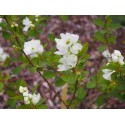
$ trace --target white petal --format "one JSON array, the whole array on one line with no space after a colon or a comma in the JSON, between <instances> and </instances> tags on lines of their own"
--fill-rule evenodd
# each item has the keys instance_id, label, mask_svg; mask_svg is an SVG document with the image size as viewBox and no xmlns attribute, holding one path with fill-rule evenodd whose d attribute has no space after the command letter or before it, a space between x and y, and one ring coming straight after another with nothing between
<instances>
[{"instance_id":1,"label":"white petal","mask_svg":"<svg viewBox=\"0 0 125 125\"><path fill-rule=\"evenodd\" d=\"M19 88L19 92L22 93L24 92L24 87L20 86Z\"/></svg>"},{"instance_id":2,"label":"white petal","mask_svg":"<svg viewBox=\"0 0 125 125\"><path fill-rule=\"evenodd\" d=\"M104 51L103 51L102 55L106 58L110 58L111 56L110 52L108 51L110 50L106 50Z\"/></svg>"},{"instance_id":3,"label":"white petal","mask_svg":"<svg viewBox=\"0 0 125 125\"><path fill-rule=\"evenodd\" d=\"M32 94L28 94L29 99L32 99L33 95L32 97Z\"/></svg>"},{"instance_id":4,"label":"white petal","mask_svg":"<svg viewBox=\"0 0 125 125\"><path fill-rule=\"evenodd\" d=\"M33 94L32 101L32 102L35 106L40 100L40 94L39 93L37 94Z\"/></svg>"},{"instance_id":5,"label":"white petal","mask_svg":"<svg viewBox=\"0 0 125 125\"><path fill-rule=\"evenodd\" d=\"M66 71L70 68L68 66L61 64L59 65L58 66L58 71Z\"/></svg>"},{"instance_id":6,"label":"white petal","mask_svg":"<svg viewBox=\"0 0 125 125\"><path fill-rule=\"evenodd\" d=\"M26 102L30 100L29 99L28 97L24 97L24 101Z\"/></svg>"},{"instance_id":7,"label":"white petal","mask_svg":"<svg viewBox=\"0 0 125 125\"><path fill-rule=\"evenodd\" d=\"M25 26L23 29L24 32L27 32L29 28L29 26Z\"/></svg>"},{"instance_id":8,"label":"white petal","mask_svg":"<svg viewBox=\"0 0 125 125\"><path fill-rule=\"evenodd\" d=\"M70 49L70 51L74 54L78 54L78 52L82 49L82 45L78 43L74 44Z\"/></svg>"},{"instance_id":9,"label":"white petal","mask_svg":"<svg viewBox=\"0 0 125 125\"><path fill-rule=\"evenodd\" d=\"M29 96L28 91L27 91L23 93L24 98L26 96L27 98L28 94Z\"/></svg>"}]
</instances>

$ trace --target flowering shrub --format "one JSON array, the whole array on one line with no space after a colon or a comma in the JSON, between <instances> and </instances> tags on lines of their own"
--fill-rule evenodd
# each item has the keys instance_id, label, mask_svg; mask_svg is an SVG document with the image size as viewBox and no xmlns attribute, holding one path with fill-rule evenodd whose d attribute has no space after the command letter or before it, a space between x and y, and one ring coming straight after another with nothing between
<instances>
[{"instance_id":1,"label":"flowering shrub","mask_svg":"<svg viewBox=\"0 0 125 125\"><path fill-rule=\"evenodd\" d=\"M112 54L110 53L109 46L114 42L116 38L113 34L112 30L116 29L120 27L120 25L112 23L111 17L107 16L104 21L100 18L94 20L94 23L102 28L95 33L95 40L100 42L103 44L98 49L106 60L107 64L103 64L95 76L90 76L89 80L85 77L89 74L86 69L86 65L89 60L91 60L89 54L87 54L88 48L88 42L82 43L79 38L78 34L68 33L60 33L60 38L56 38L53 34L48 35L48 39L52 42L54 42L54 46L48 49L48 43L42 42L39 38L40 33L41 33L46 21L49 18L46 16L40 16L1 16L0 21L0 28L2 35L5 39L10 41L10 43L13 47L13 54L17 57L9 55L9 53L5 52L1 45L0 50L0 60L2 67L9 66L12 62L14 63L20 61L19 65L14 69L12 74L3 74L1 69L0 82L0 91L1 93L5 91L9 98L7 103L10 108L48 108L48 102L47 98L44 94L40 88L39 82L31 88L28 88L26 81L22 78L20 78L13 83L11 80L13 76L17 76L23 69L27 69L31 73L35 73L42 78L43 82L41 84L46 83L48 87L58 99L60 104L60 108L66 108L68 109L73 108L77 108L82 101L83 103L86 99L87 91L91 89L97 89L100 93L96 100L97 106L102 106L105 100L111 97L115 97L123 101L125 100L125 72L124 68L125 68L124 58L119 50L115 50ZM61 88L61 93L58 92L56 88ZM72 96L68 97L68 92Z\"/></svg>"}]
</instances>

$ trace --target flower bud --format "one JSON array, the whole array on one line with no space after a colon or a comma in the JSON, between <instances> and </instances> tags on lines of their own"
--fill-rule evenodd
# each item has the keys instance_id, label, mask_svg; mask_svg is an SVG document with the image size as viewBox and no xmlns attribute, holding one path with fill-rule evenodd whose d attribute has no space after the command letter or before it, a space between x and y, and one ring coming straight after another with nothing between
<instances>
[{"instance_id":1,"label":"flower bud","mask_svg":"<svg viewBox=\"0 0 125 125\"><path fill-rule=\"evenodd\" d=\"M38 18L36 18L35 21L38 22Z\"/></svg>"},{"instance_id":2,"label":"flower bud","mask_svg":"<svg viewBox=\"0 0 125 125\"><path fill-rule=\"evenodd\" d=\"M24 98L26 96L27 98L28 94L28 91L27 91L23 93Z\"/></svg>"},{"instance_id":3,"label":"flower bud","mask_svg":"<svg viewBox=\"0 0 125 125\"><path fill-rule=\"evenodd\" d=\"M24 97L24 101L26 102L30 100L29 99L28 97Z\"/></svg>"},{"instance_id":4,"label":"flower bud","mask_svg":"<svg viewBox=\"0 0 125 125\"><path fill-rule=\"evenodd\" d=\"M22 93L24 92L24 87L20 86L19 88L19 92Z\"/></svg>"},{"instance_id":5,"label":"flower bud","mask_svg":"<svg viewBox=\"0 0 125 125\"><path fill-rule=\"evenodd\" d=\"M14 28L14 25L12 23L11 28Z\"/></svg>"}]
</instances>

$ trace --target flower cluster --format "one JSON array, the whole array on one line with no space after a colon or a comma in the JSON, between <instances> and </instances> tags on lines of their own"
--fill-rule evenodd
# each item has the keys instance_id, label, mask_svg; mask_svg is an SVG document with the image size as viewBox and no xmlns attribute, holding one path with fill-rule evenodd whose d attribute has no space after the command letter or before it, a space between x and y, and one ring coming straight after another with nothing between
<instances>
[{"instance_id":1,"label":"flower cluster","mask_svg":"<svg viewBox=\"0 0 125 125\"><path fill-rule=\"evenodd\" d=\"M29 93L27 87L24 87L20 86L19 88L19 92L23 94L24 99L24 103L27 104L29 104L33 103L31 104L36 105L40 100L40 94L39 93L37 94L34 93L33 95Z\"/></svg>"},{"instance_id":2,"label":"flower cluster","mask_svg":"<svg viewBox=\"0 0 125 125\"><path fill-rule=\"evenodd\" d=\"M3 62L10 56L6 53L4 51L2 47L0 47L0 61Z\"/></svg>"},{"instance_id":3,"label":"flower cluster","mask_svg":"<svg viewBox=\"0 0 125 125\"><path fill-rule=\"evenodd\" d=\"M24 49L23 49L26 54L26 55L30 56L30 58L36 57L39 55L37 54L42 54L44 50L42 45L40 44L40 40L30 40L32 41L25 42L24 45Z\"/></svg>"},{"instance_id":4,"label":"flower cluster","mask_svg":"<svg viewBox=\"0 0 125 125\"><path fill-rule=\"evenodd\" d=\"M108 64L107 65L111 62L121 64L119 65L124 65L124 60L123 62L124 57L122 56L120 51L118 50L114 50L114 53L111 54L109 51L110 50L106 50L102 53L104 57L108 59ZM103 76L104 79L111 81L111 77L112 73L116 72L113 70L107 69L103 69L102 72L104 73Z\"/></svg>"},{"instance_id":5,"label":"flower cluster","mask_svg":"<svg viewBox=\"0 0 125 125\"><path fill-rule=\"evenodd\" d=\"M23 21L23 25L25 26L23 29L23 31L27 32L29 28L33 28L34 26L34 24L32 24L32 20L31 22L27 16Z\"/></svg>"},{"instance_id":6,"label":"flower cluster","mask_svg":"<svg viewBox=\"0 0 125 125\"><path fill-rule=\"evenodd\" d=\"M122 56L120 51L118 50L114 50L114 53L111 54L109 51L110 50L106 50L102 53L104 57L108 59L108 63L109 62L119 63L120 65L124 65L124 60L123 62L124 57Z\"/></svg>"},{"instance_id":7,"label":"flower cluster","mask_svg":"<svg viewBox=\"0 0 125 125\"><path fill-rule=\"evenodd\" d=\"M55 52L55 54L60 55L63 57L58 61L62 64L60 64L58 66L58 71L66 71L76 66L77 61L78 59L77 55L80 50L82 49L82 45L79 43L78 42L79 36L77 35L72 34L68 33L64 34L62 33L60 34L61 38L62 39L58 39L56 38L55 40L57 45L56 46L58 50L58 51Z\"/></svg>"},{"instance_id":8,"label":"flower cluster","mask_svg":"<svg viewBox=\"0 0 125 125\"><path fill-rule=\"evenodd\" d=\"M14 22L11 24L11 28L18 27L18 24Z\"/></svg>"}]
</instances>

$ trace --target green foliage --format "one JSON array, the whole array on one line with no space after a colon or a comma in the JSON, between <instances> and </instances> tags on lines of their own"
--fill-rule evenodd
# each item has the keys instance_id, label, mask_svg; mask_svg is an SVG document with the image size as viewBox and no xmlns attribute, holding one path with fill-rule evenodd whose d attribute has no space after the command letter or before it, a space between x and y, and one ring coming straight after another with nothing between
<instances>
[{"instance_id":1,"label":"green foliage","mask_svg":"<svg viewBox=\"0 0 125 125\"><path fill-rule=\"evenodd\" d=\"M78 99L83 100L83 99L86 95L86 93L84 89L83 88L79 88L77 92L77 95Z\"/></svg>"},{"instance_id":2,"label":"green foliage","mask_svg":"<svg viewBox=\"0 0 125 125\"><path fill-rule=\"evenodd\" d=\"M48 79L52 78L56 76L56 73L53 71L44 71L43 76L47 79Z\"/></svg>"},{"instance_id":3,"label":"green foliage","mask_svg":"<svg viewBox=\"0 0 125 125\"><path fill-rule=\"evenodd\" d=\"M4 85L1 81L0 83L0 92L2 92L4 88Z\"/></svg>"},{"instance_id":4,"label":"green foliage","mask_svg":"<svg viewBox=\"0 0 125 125\"><path fill-rule=\"evenodd\" d=\"M57 75L55 78L55 85L58 87L64 85L66 82L59 77Z\"/></svg>"},{"instance_id":5,"label":"green foliage","mask_svg":"<svg viewBox=\"0 0 125 125\"><path fill-rule=\"evenodd\" d=\"M13 71L14 74L18 74L22 71L22 67L18 66L20 67L16 67Z\"/></svg>"},{"instance_id":6,"label":"green foliage","mask_svg":"<svg viewBox=\"0 0 125 125\"><path fill-rule=\"evenodd\" d=\"M103 105L104 101L104 95L102 94L98 96L96 100L97 105L99 106Z\"/></svg>"},{"instance_id":7,"label":"green foliage","mask_svg":"<svg viewBox=\"0 0 125 125\"><path fill-rule=\"evenodd\" d=\"M96 83L88 82L86 86L88 89L92 89L96 87Z\"/></svg>"},{"instance_id":8,"label":"green foliage","mask_svg":"<svg viewBox=\"0 0 125 125\"><path fill-rule=\"evenodd\" d=\"M75 85L74 84L76 83L78 76L72 72L70 71L65 72L62 76L62 79L67 83Z\"/></svg>"},{"instance_id":9,"label":"green foliage","mask_svg":"<svg viewBox=\"0 0 125 125\"><path fill-rule=\"evenodd\" d=\"M6 31L4 32L2 32L3 38L7 40L11 38L10 37L11 35Z\"/></svg>"},{"instance_id":10,"label":"green foliage","mask_svg":"<svg viewBox=\"0 0 125 125\"><path fill-rule=\"evenodd\" d=\"M104 27L105 23L104 20L103 20L100 18L96 18L94 21L95 24L101 27Z\"/></svg>"},{"instance_id":11,"label":"green foliage","mask_svg":"<svg viewBox=\"0 0 125 125\"><path fill-rule=\"evenodd\" d=\"M105 45L105 49L106 48L110 45L115 43L116 39L116 37L113 33L113 29L114 30L121 28L121 27L120 23L117 23L112 20L111 16L105 16L105 18L98 18L94 19L93 23L94 21L94 25L95 24L100 27L100 31L99 29L96 33L95 31L94 39L95 37L95 41L101 42L104 47ZM99 52L102 52L103 48L100 49L100 48L97 49L101 51Z\"/></svg>"}]
</instances>

